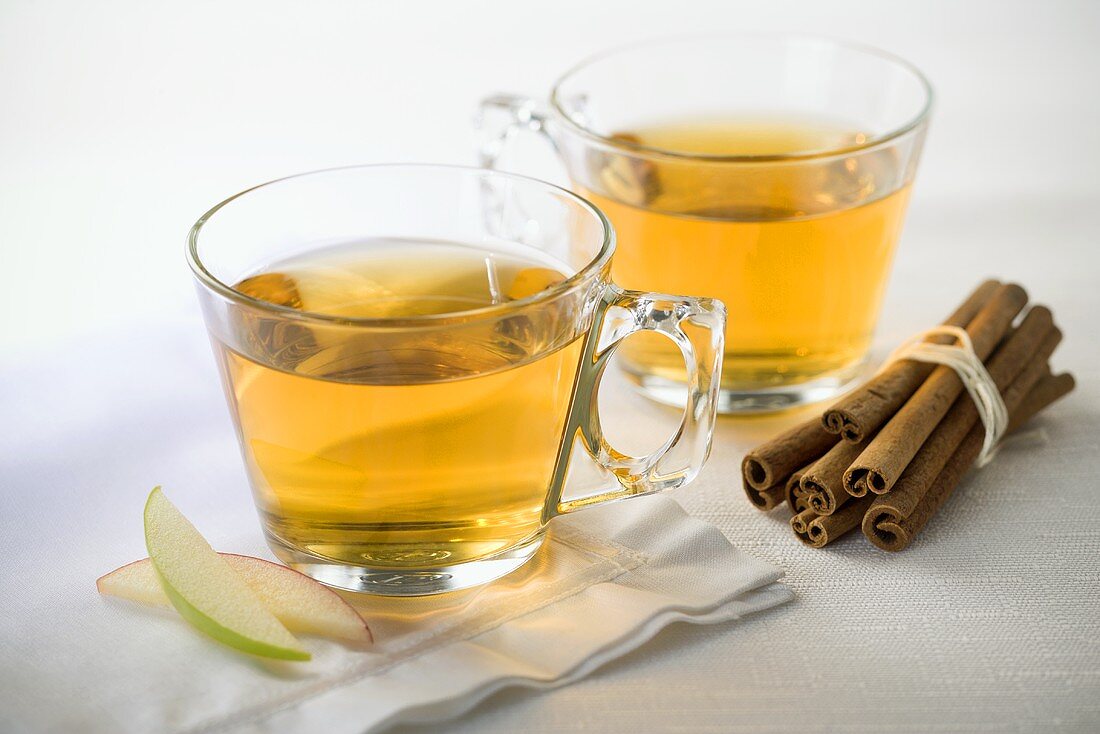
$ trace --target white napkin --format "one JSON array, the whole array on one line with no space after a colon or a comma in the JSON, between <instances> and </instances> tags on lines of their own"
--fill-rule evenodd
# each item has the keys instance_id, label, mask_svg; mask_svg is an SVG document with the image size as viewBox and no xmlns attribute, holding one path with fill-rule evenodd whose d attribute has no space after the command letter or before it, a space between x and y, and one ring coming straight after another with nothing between
<instances>
[{"instance_id":1,"label":"white napkin","mask_svg":"<svg viewBox=\"0 0 1100 734\"><path fill-rule=\"evenodd\" d=\"M366 598L356 602L370 622L378 644L366 653L330 641L304 638L315 659L307 664L267 663L230 651L190 629L176 614L97 596L95 577L144 554L140 519L143 496L153 484L163 483L170 496L218 549L266 556L209 355L199 333L163 329L126 340L100 340L30 367L0 374L0 446L4 446L0 490L0 661L0 731L162 732L373 732L400 721L432 721L459 715L504 686L551 687L577 680L606 662L635 649L671 622L711 623L730 620L790 599L777 568L737 551L716 528L691 518L668 496L632 499L554 520L550 540L527 567L486 587L437 597L405 600Z\"/></svg>"}]
</instances>

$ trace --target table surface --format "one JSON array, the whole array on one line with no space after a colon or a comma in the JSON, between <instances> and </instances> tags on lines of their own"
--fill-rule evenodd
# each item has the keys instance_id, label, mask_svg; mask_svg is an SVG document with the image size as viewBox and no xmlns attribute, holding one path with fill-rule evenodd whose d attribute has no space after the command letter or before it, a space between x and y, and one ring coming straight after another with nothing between
<instances>
[{"instance_id":1,"label":"table surface","mask_svg":"<svg viewBox=\"0 0 1100 734\"><path fill-rule=\"evenodd\" d=\"M942 317L974 283L989 275L1022 281L1036 300L1051 305L1067 337L1054 362L1078 377L1078 390L1009 442L995 464L969 476L912 548L899 555L881 553L855 535L817 552L794 542L782 513L759 514L741 497L736 467L744 451L793 417L721 420L712 459L698 483L675 494L690 512L717 525L741 548L783 567L798 599L736 626L671 627L645 647L578 683L549 693L503 691L448 728L456 732L565 731L1095 731L1100 722L1100 400L1099 178L1100 56L1100 5L1083 3L913 3L886 10L872 2L744 4L684 2L660 6L560 1L548 6L498 3L193 3L176 8L137 2L13 2L0 5L0 213L0 248L8 279L0 295L1 367L57 359L59 347L100 334L162 329L163 323L198 320L182 255L182 237L195 216L224 195L282 174L353 162L402 160L472 163L469 121L477 98L496 89L544 94L556 74L578 58L603 47L664 32L722 28L810 30L871 42L911 58L931 76L940 97L877 336L876 353ZM616 384L604 399L609 413L645 414L658 432L673 416ZM0 471L0 497L7 506L33 501L33 491L4 485ZM529 171L554 171L545 151L530 150ZM638 429L608 417L612 435ZM4 558L3 574L14 573L18 559Z\"/></svg>"}]
</instances>

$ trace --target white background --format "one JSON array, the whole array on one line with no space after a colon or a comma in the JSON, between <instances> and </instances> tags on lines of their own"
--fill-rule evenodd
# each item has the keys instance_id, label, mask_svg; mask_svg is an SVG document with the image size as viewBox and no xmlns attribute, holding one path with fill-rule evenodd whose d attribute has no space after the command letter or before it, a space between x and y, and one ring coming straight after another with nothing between
<instances>
[{"instance_id":1,"label":"white background","mask_svg":"<svg viewBox=\"0 0 1100 734\"><path fill-rule=\"evenodd\" d=\"M774 421L722 421L713 460L698 485L677 496L693 513L715 523L743 549L784 567L800 600L737 627L669 630L651 645L576 686L548 694L504 692L457 726L462 731L722 731L1095 730L1100 718L1100 514L1095 500L1100 473L1099 258L1100 228L1100 2L574 2L68 2L0 0L0 363L25 374L37 364L79 363L89 339L145 338L199 328L183 251L185 232L208 206L248 185L297 171L358 162L404 161L473 163L472 115L478 98L495 90L545 95L556 76L581 57L609 46L662 33L725 29L813 31L871 43L909 58L924 70L937 89L937 104L877 341L879 351L945 314L968 288L989 274L1019 280L1053 308L1068 337L1055 361L1079 375L1079 391L1041 421L1041 432L1008 448L993 467L970 479L913 550L889 557L850 537L825 553L803 550L786 534L784 520L747 509L734 478L740 453L779 424ZM33 512L34 488L4 485L2 468L12 458L0 445L0 498L5 506ZM538 159L530 172L553 174L552 163ZM5 558L2 574L17 574L18 559Z\"/></svg>"},{"instance_id":2,"label":"white background","mask_svg":"<svg viewBox=\"0 0 1100 734\"><path fill-rule=\"evenodd\" d=\"M147 323L192 307L189 276L181 255L187 229L208 206L252 184L294 172L351 163L392 161L473 163L470 123L477 100L493 90L545 95L556 77L580 58L609 46L662 33L723 29L775 29L819 32L875 44L911 59L932 79L939 97L898 268L904 270L921 246L927 214L939 205L990 232L1011 227L1012 213L1057 204L1085 213L1100 196L1100 101L1097 79L1100 3L1077 2L689 2L558 0L551 2L340 2L322 1L202 2L0 0L0 252L6 280L0 294L1 360L12 360L81 332L111 328L136 317ZM978 277L964 250L960 256L969 281Z\"/></svg>"}]
</instances>

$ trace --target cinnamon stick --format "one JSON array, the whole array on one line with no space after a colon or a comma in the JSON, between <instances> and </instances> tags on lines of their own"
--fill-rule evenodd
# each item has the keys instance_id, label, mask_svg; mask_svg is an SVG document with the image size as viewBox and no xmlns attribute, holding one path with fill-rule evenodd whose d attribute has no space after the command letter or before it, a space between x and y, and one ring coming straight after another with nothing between
<instances>
[{"instance_id":1,"label":"cinnamon stick","mask_svg":"<svg viewBox=\"0 0 1100 734\"><path fill-rule=\"evenodd\" d=\"M792 529L800 538L808 533L808 524L819 516L810 509L805 509L791 517L789 522ZM808 543L808 538L803 541Z\"/></svg>"},{"instance_id":2,"label":"cinnamon stick","mask_svg":"<svg viewBox=\"0 0 1100 734\"><path fill-rule=\"evenodd\" d=\"M742 471L746 491L751 488L760 492L784 484L790 474L821 456L837 441L837 437L825 430L819 419L814 418L794 427L755 449L743 458Z\"/></svg>"},{"instance_id":3,"label":"cinnamon stick","mask_svg":"<svg viewBox=\"0 0 1100 734\"><path fill-rule=\"evenodd\" d=\"M792 512L797 515L809 508L808 500L802 489L801 482L801 478L809 466L806 466L793 473L787 481L786 486L786 500Z\"/></svg>"},{"instance_id":4,"label":"cinnamon stick","mask_svg":"<svg viewBox=\"0 0 1100 734\"><path fill-rule=\"evenodd\" d=\"M894 415L935 369L936 365L908 360L899 360L888 367L865 384L840 400L823 414L822 422L827 431L838 435L846 441L857 443L872 435ZM942 324L966 328L1001 285L999 281L990 279L980 284L960 306ZM934 337L932 343L951 344L950 337Z\"/></svg>"},{"instance_id":5,"label":"cinnamon stick","mask_svg":"<svg viewBox=\"0 0 1100 734\"><path fill-rule=\"evenodd\" d=\"M749 485L748 481L743 481L743 487L746 495L752 504L759 509L763 511L768 511L783 503L786 497L786 482L782 481L772 486L759 490Z\"/></svg>"},{"instance_id":6,"label":"cinnamon stick","mask_svg":"<svg viewBox=\"0 0 1100 734\"><path fill-rule=\"evenodd\" d=\"M862 497L869 490L876 494L884 494L892 488L903 471L964 389L961 380L952 368L942 365L935 368L924 383L883 428L847 471L844 478L845 487L853 496ZM975 352L980 359L985 360L1010 327L1014 317L1026 306L1027 294L1019 285L1009 284L1000 287L967 328Z\"/></svg>"},{"instance_id":7,"label":"cinnamon stick","mask_svg":"<svg viewBox=\"0 0 1100 734\"><path fill-rule=\"evenodd\" d=\"M839 441L825 455L806 470L800 480L802 492L806 499L808 507L819 515L831 515L852 496L844 488L843 478L846 470L868 445L869 441L852 444L846 441Z\"/></svg>"},{"instance_id":8,"label":"cinnamon stick","mask_svg":"<svg viewBox=\"0 0 1100 734\"><path fill-rule=\"evenodd\" d=\"M912 461L890 493L876 498L865 519L865 532L872 532L880 515L888 522L911 516L930 489L945 465L978 421L978 413L969 395L962 395ZM1018 392L1029 390L1048 369L1046 363L1061 339L1061 332L1054 326L1049 309L1037 307L1031 310L1020 326L990 360L988 372L1002 395L1007 396L1010 386Z\"/></svg>"},{"instance_id":9,"label":"cinnamon stick","mask_svg":"<svg viewBox=\"0 0 1100 734\"><path fill-rule=\"evenodd\" d=\"M852 499L831 515L812 515L812 509L797 516L806 530L799 532L795 525L795 517L791 522L792 528L799 539L804 543L815 548L820 548L836 540L859 526L862 519L873 499L873 495L861 498Z\"/></svg>"},{"instance_id":10,"label":"cinnamon stick","mask_svg":"<svg viewBox=\"0 0 1100 734\"><path fill-rule=\"evenodd\" d=\"M1009 434L1021 427L1039 412L1071 392L1075 386L1075 380L1072 374L1068 373L1052 375L1048 369L1044 375L1028 394L1015 414L1010 416L1008 430Z\"/></svg>"},{"instance_id":11,"label":"cinnamon stick","mask_svg":"<svg viewBox=\"0 0 1100 734\"><path fill-rule=\"evenodd\" d=\"M876 498L867 512L862 523L863 533L871 542L882 549L895 552L905 549L952 493L980 452L984 441L985 427L979 424L973 426L944 464L942 469L924 488L917 486L912 490L898 486L899 492ZM1044 360L1033 360L1008 388L1003 396L1010 415L1010 428L1014 429L1024 423L1042 409L1070 392L1074 386L1073 376L1066 374L1051 376Z\"/></svg>"}]
</instances>

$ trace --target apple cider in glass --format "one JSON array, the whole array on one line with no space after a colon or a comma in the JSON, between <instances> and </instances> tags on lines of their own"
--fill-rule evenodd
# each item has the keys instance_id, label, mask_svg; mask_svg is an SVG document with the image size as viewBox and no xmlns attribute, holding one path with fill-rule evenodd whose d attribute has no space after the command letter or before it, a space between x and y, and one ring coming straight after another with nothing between
<instances>
[{"instance_id":1,"label":"apple cider in glass","mask_svg":"<svg viewBox=\"0 0 1100 734\"><path fill-rule=\"evenodd\" d=\"M446 332L426 330L422 343L387 344L387 334L323 329L319 325L241 316L236 340L263 357L262 364L219 342L217 349L256 498L266 529L276 542L342 564L420 567L479 559L514 545L539 532L544 501L560 455L582 339L555 344L571 314L548 305L538 313L485 322L480 330L451 339ZM401 241L375 240L313 251L269 267L233 286L243 294L291 309L337 317L390 319L462 313L529 296L566 277L567 267L533 250L513 253L454 243L415 243L415 258Z\"/></svg>"},{"instance_id":2,"label":"apple cider in glass","mask_svg":"<svg viewBox=\"0 0 1100 734\"><path fill-rule=\"evenodd\" d=\"M740 392L807 380L857 364L869 347L908 199L909 186L897 188L899 156L889 149L810 164L797 156L861 145L867 136L852 126L801 118L697 119L686 122L634 128L611 137L632 145L693 156L762 156L759 167L747 163L734 167L685 165L675 158L630 158L609 154L591 157L590 182L581 192L605 212L616 229L621 244L613 264L614 278L626 287L703 294L721 299L729 309L722 388ZM640 334L627 341L619 354L628 373L683 381L683 364L676 345L656 334ZM795 155L789 164L767 158Z\"/></svg>"}]
</instances>

